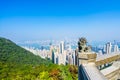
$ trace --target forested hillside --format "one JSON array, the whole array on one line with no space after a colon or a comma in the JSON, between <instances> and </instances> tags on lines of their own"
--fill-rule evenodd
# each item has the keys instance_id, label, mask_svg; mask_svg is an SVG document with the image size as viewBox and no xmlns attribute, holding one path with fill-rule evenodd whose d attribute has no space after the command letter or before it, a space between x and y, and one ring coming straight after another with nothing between
<instances>
[{"instance_id":1,"label":"forested hillside","mask_svg":"<svg viewBox=\"0 0 120 80\"><path fill-rule=\"evenodd\" d=\"M47 60L43 59L38 56L37 56L30 52L22 48L11 41L7 39L3 38L0 38L0 61L5 62L9 62L23 64L31 64L35 65L42 64L50 64L51 62Z\"/></svg>"}]
</instances>

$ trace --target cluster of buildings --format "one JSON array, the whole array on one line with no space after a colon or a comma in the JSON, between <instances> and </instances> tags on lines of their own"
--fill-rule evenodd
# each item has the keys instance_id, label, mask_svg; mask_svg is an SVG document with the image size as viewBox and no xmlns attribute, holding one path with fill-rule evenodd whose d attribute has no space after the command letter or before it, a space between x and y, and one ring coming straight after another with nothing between
<instances>
[{"instance_id":1,"label":"cluster of buildings","mask_svg":"<svg viewBox=\"0 0 120 80\"><path fill-rule=\"evenodd\" d=\"M52 58L51 58L53 63L61 65L59 64L67 65L65 64L75 65L75 52L73 49L72 50L70 45L66 45L66 47L64 41L61 41L59 45L55 47L56 46L52 46L51 45L50 50L52 53Z\"/></svg>"},{"instance_id":2,"label":"cluster of buildings","mask_svg":"<svg viewBox=\"0 0 120 80\"><path fill-rule=\"evenodd\" d=\"M120 51L119 48L118 44L117 43L113 43L109 42L104 45L102 46L104 47L93 47L93 51L94 51L101 55L104 54L115 53Z\"/></svg>"},{"instance_id":3,"label":"cluster of buildings","mask_svg":"<svg viewBox=\"0 0 120 80\"><path fill-rule=\"evenodd\" d=\"M52 60L53 63L61 65L60 64L66 65L68 64L73 65L77 65L77 46L75 45L76 47L73 49L71 44L69 43L64 42L66 41L62 41L57 44L50 44L49 49L39 49L32 47L22 47L29 51L36 55L37 55L43 58L47 58L51 60ZM93 51L97 53L99 55L108 54L114 52L119 52L119 48L117 44L115 42L114 44L110 42L109 42L104 45L102 46L104 47L93 47L92 50Z\"/></svg>"},{"instance_id":4,"label":"cluster of buildings","mask_svg":"<svg viewBox=\"0 0 120 80\"><path fill-rule=\"evenodd\" d=\"M49 50L44 49L42 50L33 48L35 47L30 47L22 46L23 48L31 52L35 55L37 55L43 58L49 57L48 56L50 52L49 51Z\"/></svg>"},{"instance_id":5,"label":"cluster of buildings","mask_svg":"<svg viewBox=\"0 0 120 80\"><path fill-rule=\"evenodd\" d=\"M22 47L36 55L37 55L43 58L47 58L51 60L52 60L53 63L61 65L59 64L67 65L65 64L75 65L75 50L71 48L73 47L71 47L72 45L68 43L66 43L63 41L60 42L60 43L56 45L51 45L53 44L50 45L49 50L45 49L43 49L43 50L32 47L27 47L29 46L25 47L27 46L22 46Z\"/></svg>"}]
</instances>

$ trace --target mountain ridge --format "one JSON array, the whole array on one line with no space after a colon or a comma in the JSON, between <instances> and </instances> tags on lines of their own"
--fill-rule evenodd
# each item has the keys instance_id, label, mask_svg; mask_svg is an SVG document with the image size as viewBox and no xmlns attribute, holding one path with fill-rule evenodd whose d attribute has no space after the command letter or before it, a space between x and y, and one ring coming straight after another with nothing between
<instances>
[{"instance_id":1,"label":"mountain ridge","mask_svg":"<svg viewBox=\"0 0 120 80\"><path fill-rule=\"evenodd\" d=\"M0 37L0 61L5 62L10 62L17 63L21 64L19 63L24 64L31 64L35 65L44 64L52 64L52 62L48 60L44 59L43 59L39 56L35 55L31 52L30 52L19 46L10 40L5 38Z\"/></svg>"}]
</instances>

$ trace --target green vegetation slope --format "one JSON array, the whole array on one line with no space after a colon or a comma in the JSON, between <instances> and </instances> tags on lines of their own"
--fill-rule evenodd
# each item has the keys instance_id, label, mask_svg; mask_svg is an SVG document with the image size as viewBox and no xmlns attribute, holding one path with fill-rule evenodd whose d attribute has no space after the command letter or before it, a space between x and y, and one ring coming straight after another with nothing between
<instances>
[{"instance_id":1,"label":"green vegetation slope","mask_svg":"<svg viewBox=\"0 0 120 80\"><path fill-rule=\"evenodd\" d=\"M30 52L22 48L11 41L7 39L3 38L0 38L0 61L5 62L9 62L23 64L31 64L35 65L42 64L50 64L51 62L47 60L43 59L38 56L37 56Z\"/></svg>"}]
</instances>

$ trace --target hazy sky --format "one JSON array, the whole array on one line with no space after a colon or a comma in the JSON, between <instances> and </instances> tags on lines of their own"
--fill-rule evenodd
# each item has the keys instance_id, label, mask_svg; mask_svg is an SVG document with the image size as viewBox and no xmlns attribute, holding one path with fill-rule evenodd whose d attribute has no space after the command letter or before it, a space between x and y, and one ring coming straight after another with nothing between
<instances>
[{"instance_id":1,"label":"hazy sky","mask_svg":"<svg viewBox=\"0 0 120 80\"><path fill-rule=\"evenodd\" d=\"M72 38L76 37L80 37L82 36L86 37L90 40L100 41L109 40L120 40L120 0L0 0L0 36L8 38L14 40L26 40L45 39L61 39L65 37L72 37Z\"/></svg>"}]
</instances>

